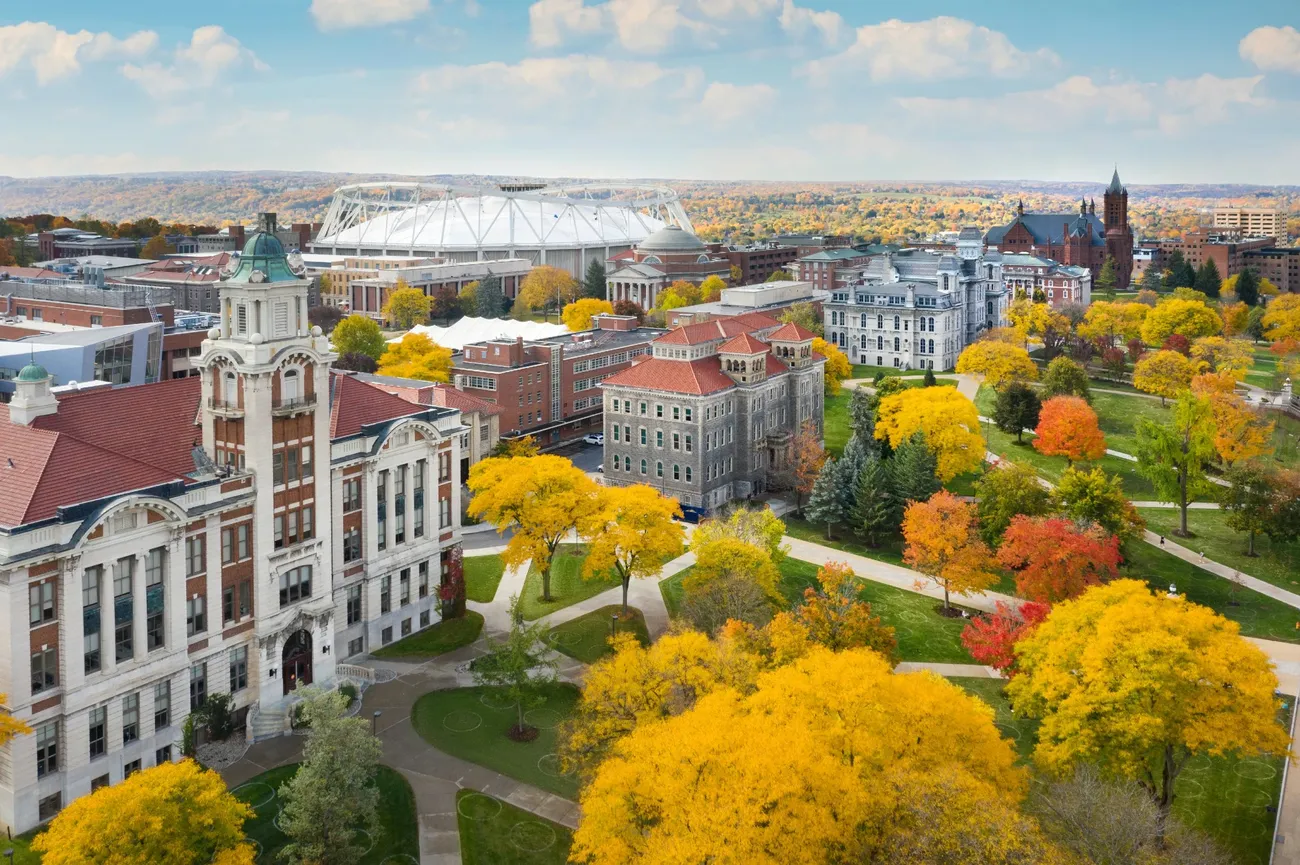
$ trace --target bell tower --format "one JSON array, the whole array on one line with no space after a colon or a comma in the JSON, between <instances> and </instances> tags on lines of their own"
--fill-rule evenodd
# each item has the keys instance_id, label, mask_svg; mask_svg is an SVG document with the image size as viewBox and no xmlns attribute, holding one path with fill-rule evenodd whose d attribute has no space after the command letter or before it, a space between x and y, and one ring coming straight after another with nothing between
<instances>
[{"instance_id":1,"label":"bell tower","mask_svg":"<svg viewBox=\"0 0 1300 865\"><path fill-rule=\"evenodd\" d=\"M210 330L201 350L203 447L231 475L250 475L253 494L253 602L258 651L257 664L250 663L250 684L256 682L261 707L275 706L297 682L327 682L333 678L333 658L321 650L332 643L330 445L329 367L336 358L326 337L308 322L308 285L299 261L287 255L275 234L275 214L262 214L259 227L219 282L220 324ZM284 659L291 648L293 665Z\"/></svg>"},{"instance_id":2,"label":"bell tower","mask_svg":"<svg viewBox=\"0 0 1300 865\"><path fill-rule=\"evenodd\" d=\"M1115 260L1116 282L1118 289L1126 289L1130 285L1133 267L1133 235L1128 220L1128 196L1127 189L1121 182L1116 168L1103 198L1103 219L1105 230L1105 254Z\"/></svg>"}]
</instances>

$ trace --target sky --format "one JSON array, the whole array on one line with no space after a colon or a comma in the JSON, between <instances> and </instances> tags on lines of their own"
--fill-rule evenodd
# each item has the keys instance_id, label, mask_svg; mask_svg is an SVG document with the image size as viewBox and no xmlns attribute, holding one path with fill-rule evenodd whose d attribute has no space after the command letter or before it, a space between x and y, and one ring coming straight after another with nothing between
<instances>
[{"instance_id":1,"label":"sky","mask_svg":"<svg viewBox=\"0 0 1300 865\"><path fill-rule=\"evenodd\" d=\"M1091 0L1087 3L781 0L224 0L220 4L141 0L5 0L0 6L0 175L32 176L178 170L311 170L377 173L743 180L1107 180L1117 164L1125 183L1300 183L1300 6L1295 0L1254 0L1225 7L1221 0Z\"/></svg>"}]
</instances>

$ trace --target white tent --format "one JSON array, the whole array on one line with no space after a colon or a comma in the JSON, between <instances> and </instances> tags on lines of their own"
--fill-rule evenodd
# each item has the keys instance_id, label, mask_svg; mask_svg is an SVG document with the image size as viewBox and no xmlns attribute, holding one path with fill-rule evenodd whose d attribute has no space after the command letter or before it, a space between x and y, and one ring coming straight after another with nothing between
<instances>
[{"instance_id":1,"label":"white tent","mask_svg":"<svg viewBox=\"0 0 1300 865\"><path fill-rule=\"evenodd\" d=\"M447 327L417 325L408 332L425 334L436 344L457 352L461 351L465 345L495 339L514 339L519 336L527 340L545 338L568 333L566 325L507 319L464 317ZM400 342L401 336L387 341L391 343Z\"/></svg>"}]
</instances>

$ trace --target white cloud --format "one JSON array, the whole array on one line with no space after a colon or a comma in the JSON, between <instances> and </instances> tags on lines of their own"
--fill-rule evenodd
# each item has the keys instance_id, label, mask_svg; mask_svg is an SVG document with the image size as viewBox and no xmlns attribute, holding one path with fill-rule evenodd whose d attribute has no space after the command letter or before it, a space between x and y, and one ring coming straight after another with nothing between
<instances>
[{"instance_id":1,"label":"white cloud","mask_svg":"<svg viewBox=\"0 0 1300 865\"><path fill-rule=\"evenodd\" d=\"M731 126L742 120L752 120L758 114L767 112L777 98L777 91L767 84L739 85L723 82L711 82L705 90L698 104L697 111L704 120L718 127Z\"/></svg>"},{"instance_id":2,"label":"white cloud","mask_svg":"<svg viewBox=\"0 0 1300 865\"><path fill-rule=\"evenodd\" d=\"M672 91L693 90L700 77L697 69L669 69L649 61L625 61L585 55L572 55L558 58L527 58L513 65L497 61L467 66L447 65L421 73L415 81L417 90L438 94L439 101L452 102L461 99L481 106L481 95L488 94L498 101L507 93L522 95L533 102L507 102L517 110L562 108L566 105L575 110L590 112L593 106L579 104L584 99L597 99L620 92L641 91L658 86Z\"/></svg>"},{"instance_id":3,"label":"white cloud","mask_svg":"<svg viewBox=\"0 0 1300 865\"><path fill-rule=\"evenodd\" d=\"M801 36L814 31L819 32L826 45L833 45L839 42L845 27L845 22L839 14L833 11L816 11L807 8L796 6L793 0L785 0L779 20L783 29L794 36Z\"/></svg>"},{"instance_id":4,"label":"white cloud","mask_svg":"<svg viewBox=\"0 0 1300 865\"><path fill-rule=\"evenodd\" d=\"M310 11L318 27L323 30L379 26L409 20L427 12L430 0L312 0Z\"/></svg>"},{"instance_id":5,"label":"white cloud","mask_svg":"<svg viewBox=\"0 0 1300 865\"><path fill-rule=\"evenodd\" d=\"M1250 32L1239 42L1239 53L1241 57L1262 70L1291 72L1300 74L1300 31L1290 25L1282 27L1262 26Z\"/></svg>"},{"instance_id":6,"label":"white cloud","mask_svg":"<svg viewBox=\"0 0 1300 865\"><path fill-rule=\"evenodd\" d=\"M139 65L128 63L123 65L120 70L124 77L136 83L154 98L164 98L185 92L193 88L210 86L216 83L224 72L246 66L262 72L268 68L256 55L218 25L206 25L193 31L190 42L175 48L173 62L169 64L155 62Z\"/></svg>"},{"instance_id":7,"label":"white cloud","mask_svg":"<svg viewBox=\"0 0 1300 865\"><path fill-rule=\"evenodd\" d=\"M0 76L26 63L34 70L39 83L44 84L79 72L83 61L96 61L115 58L143 56L157 46L158 35L151 31L139 31L121 40L106 32L94 33L84 30L74 33L63 31L46 22L25 22L15 25L0 26Z\"/></svg>"},{"instance_id":8,"label":"white cloud","mask_svg":"<svg viewBox=\"0 0 1300 865\"><path fill-rule=\"evenodd\" d=\"M815 80L824 83L864 69L873 81L911 80L928 81L988 76L999 77L1018 77L1037 69L1059 65L1060 57L1045 47L1030 52L1016 47L1003 33L955 17L942 16L923 21L909 22L894 19L878 24L858 27L854 43L841 53L807 64L806 71Z\"/></svg>"},{"instance_id":9,"label":"white cloud","mask_svg":"<svg viewBox=\"0 0 1300 865\"><path fill-rule=\"evenodd\" d=\"M529 7L530 37L533 43L541 47L554 47L563 43L567 33L588 34L599 32L605 25L604 8L585 6L584 0L539 0Z\"/></svg>"}]
</instances>

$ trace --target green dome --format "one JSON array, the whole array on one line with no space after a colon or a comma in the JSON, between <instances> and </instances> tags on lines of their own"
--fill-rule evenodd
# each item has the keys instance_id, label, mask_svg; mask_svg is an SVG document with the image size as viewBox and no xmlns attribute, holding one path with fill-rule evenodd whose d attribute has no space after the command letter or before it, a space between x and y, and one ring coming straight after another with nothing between
<instances>
[{"instance_id":1,"label":"green dome","mask_svg":"<svg viewBox=\"0 0 1300 865\"><path fill-rule=\"evenodd\" d=\"M20 382L38 382L43 381L49 377L46 369L42 366L33 362L23 367L20 371L16 380Z\"/></svg>"},{"instance_id":2,"label":"green dome","mask_svg":"<svg viewBox=\"0 0 1300 865\"><path fill-rule=\"evenodd\" d=\"M243 256L279 257L285 254L281 243L274 235L263 232L258 232L248 239L243 249Z\"/></svg>"}]
</instances>

